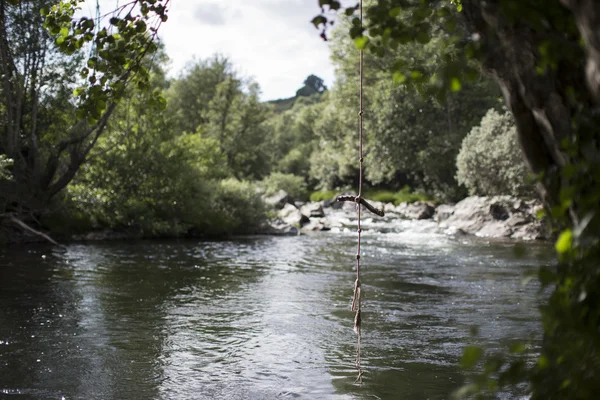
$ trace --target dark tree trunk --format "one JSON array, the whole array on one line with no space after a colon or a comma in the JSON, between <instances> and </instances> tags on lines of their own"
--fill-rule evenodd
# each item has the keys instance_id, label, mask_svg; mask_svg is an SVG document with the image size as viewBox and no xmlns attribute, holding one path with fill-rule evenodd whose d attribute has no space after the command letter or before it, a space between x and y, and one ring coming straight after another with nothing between
<instances>
[{"instance_id":1,"label":"dark tree trunk","mask_svg":"<svg viewBox=\"0 0 600 400\"><path fill-rule=\"evenodd\" d=\"M538 188L547 205L558 204L560 189L566 184L560 179L559 170L571 161L563 146L563 141L574 137L572 122L582 109L592 109L594 101L592 94L588 91L584 72L585 52L578 43L577 30L557 33L552 27L546 30L535 25L527 18L517 18L511 22L501 7L501 1L462 0L466 28L479 35L484 52L483 69L497 80L502 90L507 105L513 114L516 122L520 143L527 163L533 173L545 175ZM591 30L588 35L584 34L588 43L597 45L600 41L599 33L593 27L599 14L590 12L590 8L597 12L600 3L593 0L569 1L576 15L582 15L578 20L579 28ZM555 58L555 63L540 71L544 57L540 49L548 42L556 43L562 54ZM600 59L598 51L589 51L588 81L598 90L598 63ZM571 12L559 4L548 4L554 13L562 13L567 21ZM570 212L574 223L577 219L575 212Z\"/></svg>"}]
</instances>

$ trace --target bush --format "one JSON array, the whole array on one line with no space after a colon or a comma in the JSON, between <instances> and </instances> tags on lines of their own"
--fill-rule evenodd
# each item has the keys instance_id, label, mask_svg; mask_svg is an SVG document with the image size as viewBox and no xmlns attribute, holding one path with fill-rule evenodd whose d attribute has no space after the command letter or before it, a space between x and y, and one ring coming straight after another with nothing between
<instances>
[{"instance_id":1,"label":"bush","mask_svg":"<svg viewBox=\"0 0 600 400\"><path fill-rule=\"evenodd\" d=\"M282 189L297 200L304 201L308 199L307 185L302 177L291 174L287 174L275 172L264 178L261 183L266 195L271 195Z\"/></svg>"},{"instance_id":2,"label":"bush","mask_svg":"<svg viewBox=\"0 0 600 400\"><path fill-rule=\"evenodd\" d=\"M283 173L307 176L310 166L309 157L310 159L310 146L303 146L300 148L295 148L289 151L283 158L278 161L277 166L278 170Z\"/></svg>"},{"instance_id":3,"label":"bush","mask_svg":"<svg viewBox=\"0 0 600 400\"><path fill-rule=\"evenodd\" d=\"M82 168L76 182L69 186L63 209L71 217L58 215L47 219L51 229L59 218L71 222L65 225L62 234L79 233L83 230L108 228L148 237L180 236L184 235L219 236L229 234L253 232L260 225L264 216L261 199L253 184L232 179L220 180L225 173L222 167L222 159L217 156L210 158L213 143L190 136L132 149L116 149ZM82 220L81 215L89 217Z\"/></svg>"},{"instance_id":4,"label":"bush","mask_svg":"<svg viewBox=\"0 0 600 400\"><path fill-rule=\"evenodd\" d=\"M517 139L517 134L512 115L508 112L501 114L491 108L483 118L480 125L473 128L463 141L460 152L457 157L457 181L466 187L471 195L502 195L507 194L528 197L534 193L532 185L526 183L527 174L525 165Z\"/></svg>"},{"instance_id":5,"label":"bush","mask_svg":"<svg viewBox=\"0 0 600 400\"><path fill-rule=\"evenodd\" d=\"M218 235L237 233L254 233L256 229L266 218L264 203L256 189L256 184L249 182L230 178L220 182L217 186L212 207L213 209L213 218L209 225L205 227L210 233Z\"/></svg>"}]
</instances>

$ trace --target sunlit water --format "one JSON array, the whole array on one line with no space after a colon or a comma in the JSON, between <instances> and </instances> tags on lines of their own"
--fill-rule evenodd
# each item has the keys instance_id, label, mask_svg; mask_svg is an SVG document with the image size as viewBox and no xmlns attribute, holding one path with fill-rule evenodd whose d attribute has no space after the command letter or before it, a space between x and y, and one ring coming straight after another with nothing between
<instances>
[{"instance_id":1,"label":"sunlit water","mask_svg":"<svg viewBox=\"0 0 600 400\"><path fill-rule=\"evenodd\" d=\"M447 237L430 222L388 221L377 227L384 232L365 231L363 247L363 316L362 361L365 372L363 385L355 385L355 343L350 306L354 276L355 234L343 229L297 237L249 237L226 241L147 241L127 243L72 244L64 251L40 245L0 250L0 398L48 399L447 399L452 391L465 382L466 375L456 366L463 347L474 342L493 350L504 348L511 340L532 337L539 341L538 287L520 285L523 274L537 265L552 263L552 249L546 244L530 243L524 256L515 256L515 243ZM479 336L473 338L469 330L479 326Z\"/></svg>"}]
</instances>

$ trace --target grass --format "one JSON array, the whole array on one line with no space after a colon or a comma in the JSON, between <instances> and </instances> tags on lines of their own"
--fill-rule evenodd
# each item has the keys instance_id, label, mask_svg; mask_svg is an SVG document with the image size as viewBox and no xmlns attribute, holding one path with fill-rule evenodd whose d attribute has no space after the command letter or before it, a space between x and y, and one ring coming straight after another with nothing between
<instances>
[{"instance_id":1,"label":"grass","mask_svg":"<svg viewBox=\"0 0 600 400\"><path fill-rule=\"evenodd\" d=\"M316 202L333 199L338 193L341 193L339 191L329 190L325 190L323 191L319 191L313 192L310 196L310 201L312 202Z\"/></svg>"},{"instance_id":2,"label":"grass","mask_svg":"<svg viewBox=\"0 0 600 400\"><path fill-rule=\"evenodd\" d=\"M404 186L402 189L396 192L381 190L370 190L365 193L365 197L377 201L397 205L404 202L409 203L413 203L418 201L425 202L434 202L434 199L423 193L413 192L409 186Z\"/></svg>"}]
</instances>

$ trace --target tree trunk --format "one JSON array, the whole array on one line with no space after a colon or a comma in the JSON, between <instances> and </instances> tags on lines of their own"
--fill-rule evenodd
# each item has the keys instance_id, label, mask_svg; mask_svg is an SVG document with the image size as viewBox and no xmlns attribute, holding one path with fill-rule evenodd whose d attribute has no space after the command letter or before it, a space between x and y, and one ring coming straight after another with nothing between
<instances>
[{"instance_id":1,"label":"tree trunk","mask_svg":"<svg viewBox=\"0 0 600 400\"><path fill-rule=\"evenodd\" d=\"M463 0L463 15L467 29L480 38L484 50L483 69L498 81L507 105L513 114L516 122L519 140L527 163L534 174L544 174L538 189L547 205L555 205L559 203L560 190L565 184L558 171L571 161L564 147L565 140L575 138L572 123L582 108L590 109L595 100L588 90L583 72L585 54L579 45L577 35L557 34L556 30L544 30L533 26L528 18L517 18L512 23L502 9L500 1ZM573 1L577 13L584 14L584 22L578 21L580 27L585 26L591 30L598 14L588 14L590 8L598 9L598 3L594 0ZM548 42L559 43L563 52L554 64L542 69L544 56L540 50ZM590 62L597 72L600 58L596 57L599 52L590 52ZM599 31L588 34L588 43L600 43ZM569 15L569 10L557 4L548 6L558 8L554 11ZM592 74L592 84L597 84L598 72ZM577 218L575 212L571 212L571 218L576 224ZM577 96L576 101L571 101L574 92ZM587 7L584 11L578 7Z\"/></svg>"}]
</instances>

